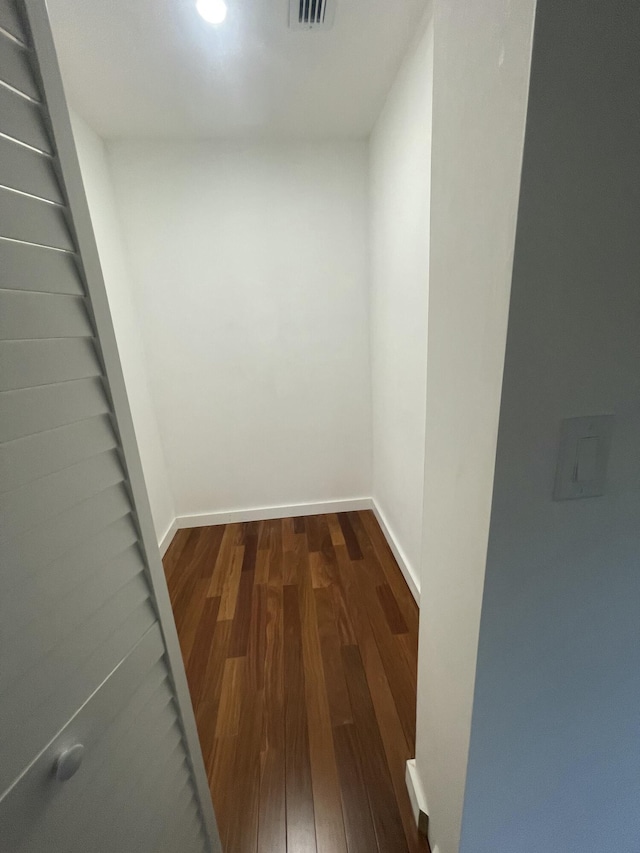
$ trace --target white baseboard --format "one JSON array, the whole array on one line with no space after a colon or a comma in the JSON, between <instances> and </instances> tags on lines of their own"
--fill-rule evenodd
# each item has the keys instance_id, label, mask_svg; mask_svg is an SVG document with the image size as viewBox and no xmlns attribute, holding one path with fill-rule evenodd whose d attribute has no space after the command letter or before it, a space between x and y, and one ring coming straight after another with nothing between
<instances>
[{"instance_id":1,"label":"white baseboard","mask_svg":"<svg viewBox=\"0 0 640 853\"><path fill-rule=\"evenodd\" d=\"M178 529L262 520L342 512L349 512L369 509L373 511L388 544L398 564L408 586L415 600L419 605L420 589L416 574L394 536L384 515L372 498L362 497L332 501L264 507L177 516L159 542L160 555L164 556L175 534Z\"/></svg>"},{"instance_id":2,"label":"white baseboard","mask_svg":"<svg viewBox=\"0 0 640 853\"><path fill-rule=\"evenodd\" d=\"M176 522L178 529L202 526L209 526L232 523L331 513L355 511L372 508L372 502L370 498L357 498L322 502L254 508L178 516Z\"/></svg>"},{"instance_id":3,"label":"white baseboard","mask_svg":"<svg viewBox=\"0 0 640 853\"><path fill-rule=\"evenodd\" d=\"M421 834L426 836L428 831L428 813L425 795L417 770L415 759L410 759L406 763L405 781L410 800L413 813L416 824Z\"/></svg>"},{"instance_id":4,"label":"white baseboard","mask_svg":"<svg viewBox=\"0 0 640 853\"><path fill-rule=\"evenodd\" d=\"M395 538L385 517L382 512L373 499L371 501L371 507L388 544L401 570L407 584L418 606L420 602L420 585L415 571L411 566L402 549Z\"/></svg>"},{"instance_id":5,"label":"white baseboard","mask_svg":"<svg viewBox=\"0 0 640 853\"><path fill-rule=\"evenodd\" d=\"M178 519L174 519L158 544L161 558L164 557L172 541L174 536L178 529Z\"/></svg>"}]
</instances>

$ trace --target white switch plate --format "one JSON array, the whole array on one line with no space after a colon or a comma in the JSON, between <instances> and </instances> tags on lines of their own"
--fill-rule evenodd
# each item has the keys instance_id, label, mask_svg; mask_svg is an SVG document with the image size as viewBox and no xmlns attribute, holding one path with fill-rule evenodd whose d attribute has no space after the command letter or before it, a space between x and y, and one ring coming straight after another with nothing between
<instances>
[{"instance_id":1,"label":"white switch plate","mask_svg":"<svg viewBox=\"0 0 640 853\"><path fill-rule=\"evenodd\" d=\"M608 459L613 428L613 415L600 415L591 417L570 418L562 422L554 492L554 500L569 500L604 495Z\"/></svg>"}]
</instances>

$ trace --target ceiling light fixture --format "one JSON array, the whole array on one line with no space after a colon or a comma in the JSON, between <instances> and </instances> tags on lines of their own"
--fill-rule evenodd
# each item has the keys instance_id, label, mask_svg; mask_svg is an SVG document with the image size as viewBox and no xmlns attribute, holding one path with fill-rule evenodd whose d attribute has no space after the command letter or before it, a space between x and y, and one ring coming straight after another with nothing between
<instances>
[{"instance_id":1,"label":"ceiling light fixture","mask_svg":"<svg viewBox=\"0 0 640 853\"><path fill-rule=\"evenodd\" d=\"M225 20L227 13L227 7L224 0L197 0L196 5L196 9L204 20L214 25L219 25Z\"/></svg>"}]
</instances>

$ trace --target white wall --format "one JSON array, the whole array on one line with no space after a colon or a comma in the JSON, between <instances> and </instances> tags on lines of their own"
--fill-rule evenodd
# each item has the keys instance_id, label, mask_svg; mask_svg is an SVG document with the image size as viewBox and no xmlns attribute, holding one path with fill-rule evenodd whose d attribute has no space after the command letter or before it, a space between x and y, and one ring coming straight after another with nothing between
<instances>
[{"instance_id":1,"label":"white wall","mask_svg":"<svg viewBox=\"0 0 640 853\"><path fill-rule=\"evenodd\" d=\"M419 640L416 766L427 799L432 845L441 853L458 852L469 740L478 634L488 532L525 119L534 0L469 2L465 0L436 0L434 8L434 64L431 233L429 283L423 565Z\"/></svg>"},{"instance_id":2,"label":"white wall","mask_svg":"<svg viewBox=\"0 0 640 853\"><path fill-rule=\"evenodd\" d=\"M490 538L480 640L462 848L469 853L532 853L536 851L609 851L636 853L640 848L640 244L639 114L640 64L640 7L622 0L601 4L581 0L568 4L538 0L530 93ZM603 497L560 502L552 500L561 419L613 412L615 420L606 491Z\"/></svg>"},{"instance_id":3,"label":"white wall","mask_svg":"<svg viewBox=\"0 0 640 853\"><path fill-rule=\"evenodd\" d=\"M103 142L81 118L72 112L72 125L86 194L99 253L135 431L148 493L156 534L160 543L175 518L174 504L167 476L166 464L156 416L150 394L145 355L140 333L140 324L133 298L130 276L124 250L122 234Z\"/></svg>"},{"instance_id":4,"label":"white wall","mask_svg":"<svg viewBox=\"0 0 640 853\"><path fill-rule=\"evenodd\" d=\"M428 292L433 44L432 14L429 8L393 85L370 140L370 259L373 464L372 492L375 503L398 547L415 589L419 591L422 543Z\"/></svg>"},{"instance_id":5,"label":"white wall","mask_svg":"<svg viewBox=\"0 0 640 853\"><path fill-rule=\"evenodd\" d=\"M367 153L365 143L290 144L121 142L109 144L109 158L127 245L153 392L178 516L366 496L370 494L371 448L367 272Z\"/></svg>"}]
</instances>

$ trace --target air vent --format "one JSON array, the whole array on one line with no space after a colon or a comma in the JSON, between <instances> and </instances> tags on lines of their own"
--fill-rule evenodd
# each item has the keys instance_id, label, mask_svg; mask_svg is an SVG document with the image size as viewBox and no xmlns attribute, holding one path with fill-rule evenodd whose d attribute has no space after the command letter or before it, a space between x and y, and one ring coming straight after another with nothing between
<instances>
[{"instance_id":1,"label":"air vent","mask_svg":"<svg viewBox=\"0 0 640 853\"><path fill-rule=\"evenodd\" d=\"M289 25L291 29L302 30L326 30L331 28L334 21L336 0L290 0L289 15Z\"/></svg>"}]
</instances>

